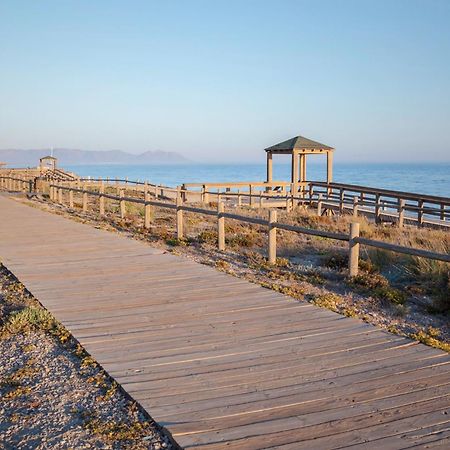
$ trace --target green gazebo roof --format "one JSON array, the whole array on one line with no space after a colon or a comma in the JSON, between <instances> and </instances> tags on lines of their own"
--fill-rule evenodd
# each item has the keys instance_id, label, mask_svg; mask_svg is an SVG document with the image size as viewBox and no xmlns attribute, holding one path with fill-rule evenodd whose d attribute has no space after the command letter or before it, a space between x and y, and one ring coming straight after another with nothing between
<instances>
[{"instance_id":1,"label":"green gazebo roof","mask_svg":"<svg viewBox=\"0 0 450 450\"><path fill-rule=\"evenodd\" d=\"M325 150L330 151L335 150L331 147L326 145L301 136L297 136L295 137L272 146L265 149L266 152L289 152L295 150Z\"/></svg>"}]
</instances>

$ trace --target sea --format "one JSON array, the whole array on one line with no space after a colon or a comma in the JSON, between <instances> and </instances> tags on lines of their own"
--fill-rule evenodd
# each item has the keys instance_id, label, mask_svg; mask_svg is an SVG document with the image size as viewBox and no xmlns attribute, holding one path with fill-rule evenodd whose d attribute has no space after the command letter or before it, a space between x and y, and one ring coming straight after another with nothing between
<instances>
[{"instance_id":1,"label":"sea","mask_svg":"<svg viewBox=\"0 0 450 450\"><path fill-rule=\"evenodd\" d=\"M226 163L218 164L191 164L180 165L124 165L114 164L80 165L65 166L64 168L84 177L121 178L128 177L129 180L138 180L166 186L176 186L187 183L230 182L247 181L260 182L265 180L266 174L265 164ZM450 163L420 164L414 164L348 163L334 163L333 181L379 188L450 197ZM326 181L326 166L319 164L310 164L307 168L307 180ZM278 164L274 162L274 181L288 181L290 177L290 164Z\"/></svg>"}]
</instances>

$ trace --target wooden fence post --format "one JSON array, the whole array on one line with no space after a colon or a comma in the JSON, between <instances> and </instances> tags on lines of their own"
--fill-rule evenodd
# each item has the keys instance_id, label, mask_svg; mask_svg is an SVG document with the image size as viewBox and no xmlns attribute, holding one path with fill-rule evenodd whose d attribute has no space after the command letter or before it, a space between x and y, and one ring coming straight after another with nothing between
<instances>
[{"instance_id":1,"label":"wooden fence post","mask_svg":"<svg viewBox=\"0 0 450 450\"><path fill-rule=\"evenodd\" d=\"M82 189L83 187L82 202L82 208L83 212L87 212L88 208L88 195L86 191L87 190L87 186L86 183L84 183Z\"/></svg>"},{"instance_id":2,"label":"wooden fence post","mask_svg":"<svg viewBox=\"0 0 450 450\"><path fill-rule=\"evenodd\" d=\"M344 189L341 188L340 190L339 199L339 212L342 216L344 209Z\"/></svg>"},{"instance_id":3,"label":"wooden fence post","mask_svg":"<svg viewBox=\"0 0 450 450\"><path fill-rule=\"evenodd\" d=\"M124 189L120 189L119 198L120 196L120 215L121 219L124 219L126 215L126 209L125 200L123 200L125 192Z\"/></svg>"},{"instance_id":4,"label":"wooden fence post","mask_svg":"<svg viewBox=\"0 0 450 450\"><path fill-rule=\"evenodd\" d=\"M253 189L252 185L249 185L249 205L250 207L253 206L254 201L253 198Z\"/></svg>"},{"instance_id":5,"label":"wooden fence post","mask_svg":"<svg viewBox=\"0 0 450 450\"><path fill-rule=\"evenodd\" d=\"M417 219L418 221L418 225L419 227L423 226L423 208L424 202L423 200L419 200L418 203L418 215Z\"/></svg>"},{"instance_id":6,"label":"wooden fence post","mask_svg":"<svg viewBox=\"0 0 450 450\"><path fill-rule=\"evenodd\" d=\"M380 194L376 194L375 201L375 222L376 224L380 224L381 222L381 218L380 199Z\"/></svg>"},{"instance_id":7,"label":"wooden fence post","mask_svg":"<svg viewBox=\"0 0 450 450\"><path fill-rule=\"evenodd\" d=\"M74 208L73 193L72 189L73 187L73 183L69 183L69 189L70 187L69 194L69 208L73 209Z\"/></svg>"},{"instance_id":8,"label":"wooden fence post","mask_svg":"<svg viewBox=\"0 0 450 450\"><path fill-rule=\"evenodd\" d=\"M311 205L313 198L314 192L314 188L312 184L310 182L309 187L309 204Z\"/></svg>"},{"instance_id":9,"label":"wooden fence post","mask_svg":"<svg viewBox=\"0 0 450 450\"><path fill-rule=\"evenodd\" d=\"M440 206L440 220L444 221L446 220L445 215L445 206L446 205L442 204Z\"/></svg>"},{"instance_id":10,"label":"wooden fence post","mask_svg":"<svg viewBox=\"0 0 450 450\"><path fill-rule=\"evenodd\" d=\"M277 243L276 245L277 231L276 225L277 219L277 211L274 209L269 211L268 235L268 262L271 264L275 264L277 255Z\"/></svg>"},{"instance_id":11,"label":"wooden fence post","mask_svg":"<svg viewBox=\"0 0 450 450\"><path fill-rule=\"evenodd\" d=\"M148 229L150 226L151 221L152 217L152 213L151 206L148 202L150 201L150 192L146 189L144 193L145 204L144 209L145 207L144 222L144 228Z\"/></svg>"},{"instance_id":12,"label":"wooden fence post","mask_svg":"<svg viewBox=\"0 0 450 450\"><path fill-rule=\"evenodd\" d=\"M100 192L99 199L99 212L101 216L104 216L105 214L105 198L103 194L104 194L104 185L103 181L101 181L99 189L99 194Z\"/></svg>"},{"instance_id":13,"label":"wooden fence post","mask_svg":"<svg viewBox=\"0 0 450 450\"><path fill-rule=\"evenodd\" d=\"M353 198L353 215L355 218L358 217L358 213L359 205L358 197L356 196L354 197Z\"/></svg>"},{"instance_id":14,"label":"wooden fence post","mask_svg":"<svg viewBox=\"0 0 450 450\"><path fill-rule=\"evenodd\" d=\"M224 209L224 204L223 202L219 201L217 206L218 228L218 247L219 251L224 251L225 249L225 218L223 217Z\"/></svg>"},{"instance_id":15,"label":"wooden fence post","mask_svg":"<svg viewBox=\"0 0 450 450\"><path fill-rule=\"evenodd\" d=\"M204 190L204 194L203 203L207 204L209 203L209 199L208 186L205 185L203 186Z\"/></svg>"},{"instance_id":16,"label":"wooden fence post","mask_svg":"<svg viewBox=\"0 0 450 450\"><path fill-rule=\"evenodd\" d=\"M178 188L177 192L176 203L176 223L177 239L180 239L179 240L183 238L183 219L182 200L180 191Z\"/></svg>"},{"instance_id":17,"label":"wooden fence post","mask_svg":"<svg viewBox=\"0 0 450 450\"><path fill-rule=\"evenodd\" d=\"M350 277L354 277L354 276L358 275L359 259L359 243L355 242L355 238L359 237L359 232L360 224L357 222L352 222L350 225L349 253L349 267Z\"/></svg>"},{"instance_id":18,"label":"wooden fence post","mask_svg":"<svg viewBox=\"0 0 450 450\"><path fill-rule=\"evenodd\" d=\"M322 216L322 194L320 194L318 195L317 208L317 214L318 216Z\"/></svg>"},{"instance_id":19,"label":"wooden fence post","mask_svg":"<svg viewBox=\"0 0 450 450\"><path fill-rule=\"evenodd\" d=\"M242 203L241 195L240 190L239 188L237 191L237 206L240 207L241 207Z\"/></svg>"},{"instance_id":20,"label":"wooden fence post","mask_svg":"<svg viewBox=\"0 0 450 450\"><path fill-rule=\"evenodd\" d=\"M403 227L404 223L405 202L405 200L399 198L398 203L398 227L401 228Z\"/></svg>"}]
</instances>

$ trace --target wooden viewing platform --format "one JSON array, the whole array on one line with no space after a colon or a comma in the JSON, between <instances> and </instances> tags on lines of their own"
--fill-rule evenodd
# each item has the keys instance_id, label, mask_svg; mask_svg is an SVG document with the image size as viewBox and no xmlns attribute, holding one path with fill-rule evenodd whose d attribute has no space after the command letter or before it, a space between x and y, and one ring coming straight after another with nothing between
<instances>
[{"instance_id":1,"label":"wooden viewing platform","mask_svg":"<svg viewBox=\"0 0 450 450\"><path fill-rule=\"evenodd\" d=\"M363 323L288 297L142 243L21 204L0 194L0 258L42 304L60 320L103 367L161 424L167 427L182 447L212 449L324 449L350 447L392 449L450 445L450 355Z\"/></svg>"}]
</instances>

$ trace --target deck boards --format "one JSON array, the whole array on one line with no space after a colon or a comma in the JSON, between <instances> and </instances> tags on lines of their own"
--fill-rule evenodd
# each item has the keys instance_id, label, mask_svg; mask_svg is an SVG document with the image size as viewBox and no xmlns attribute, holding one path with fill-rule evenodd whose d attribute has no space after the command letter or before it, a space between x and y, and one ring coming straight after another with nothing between
<instances>
[{"instance_id":1,"label":"deck boards","mask_svg":"<svg viewBox=\"0 0 450 450\"><path fill-rule=\"evenodd\" d=\"M221 449L262 449L384 448L391 449L426 446L433 448L446 447L450 440L450 355L383 331L366 324L290 298L131 239L32 208L0 195L0 259L49 310L59 319L114 378L159 422L167 427L181 445L187 448Z\"/></svg>"}]
</instances>

